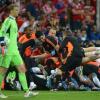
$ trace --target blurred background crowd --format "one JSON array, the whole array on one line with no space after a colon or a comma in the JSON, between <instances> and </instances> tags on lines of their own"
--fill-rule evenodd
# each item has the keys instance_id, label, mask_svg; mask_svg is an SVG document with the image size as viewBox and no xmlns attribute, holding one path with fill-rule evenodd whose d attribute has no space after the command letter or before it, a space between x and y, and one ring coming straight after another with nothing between
<instances>
[{"instance_id":1,"label":"blurred background crowd","mask_svg":"<svg viewBox=\"0 0 100 100\"><path fill-rule=\"evenodd\" d=\"M27 17L32 16L33 18L29 19L32 21L33 19L34 28L36 25L36 24L40 26L37 28L41 28L41 31L45 33L46 34L48 34L48 30L52 27L55 27L57 31L57 35L60 35L61 31L65 29L70 29L71 32L72 30L72 34L79 37L82 41L89 40L99 40L100 38L100 33L99 35L96 29L97 29L96 22L96 0L35 0L37 1L33 0L1 0L0 6L0 22L2 22L8 14L7 11L6 7L11 3L17 2L20 6L20 13L17 19L19 30L20 33L23 33L21 29L20 29L22 24L26 21L29 20ZM35 30L32 31L36 31L36 28Z\"/></svg>"},{"instance_id":2,"label":"blurred background crowd","mask_svg":"<svg viewBox=\"0 0 100 100\"><path fill-rule=\"evenodd\" d=\"M19 49L24 60L26 64L26 66L31 66L32 75L34 82L29 82L31 83L30 88L33 89L37 86L42 87L48 87L49 89L53 89L58 90L61 86L66 90L70 88L79 89L87 89L85 90L95 89L96 86L100 88L100 80L99 82L100 76L100 69L98 74L97 69L100 68L96 66L100 67L100 62L95 64L99 64L99 65L91 65L92 67L89 64L88 70L86 67L82 69L83 68L78 68L74 71L72 76L71 81L67 84L59 79L59 77L56 77L56 78L52 75L53 71L52 69L50 76L48 73L48 77L43 76L45 74L47 74L44 70L45 69L41 69L44 66L38 61L35 62L38 63L35 67L34 62L34 58L33 60L29 57L30 53L28 50L29 50L26 46L25 44L24 49L25 56L23 56L22 44L24 44L30 40L32 39L36 39L35 33L36 35L37 33L37 37L42 34L46 36L51 35L57 38L60 43L62 40L63 35L67 33L69 35L75 36L78 40L80 43L82 47L96 46L100 46L100 32L97 28L97 8L96 3L97 5L97 0L0 0L0 25L2 25L2 23L7 16L8 16L9 12L7 9L7 6L12 3L17 3L20 7L20 11L19 15L16 20L18 25L19 32L18 33L18 41ZM15 72L11 71L10 71L6 79L6 84L8 84L10 80L10 89L11 87L15 88L15 86L12 81L14 81L16 76ZM93 78L91 82L91 78L96 77L96 79L98 75L98 82L93 80ZM17 88L21 88L17 80L16 83ZM35 76L35 72L39 72L39 70L42 74L43 75L41 77L41 74L37 74ZM35 68L38 64L38 68L41 68L36 70L33 66L34 64ZM82 77L85 77L85 80L81 80ZM4 87L8 89L9 85ZM88 73L91 68L94 68L93 69ZM42 45L39 42L38 45ZM47 65L50 64L48 61ZM82 72L83 73L85 74L83 76ZM38 52L33 51L36 53Z\"/></svg>"}]
</instances>

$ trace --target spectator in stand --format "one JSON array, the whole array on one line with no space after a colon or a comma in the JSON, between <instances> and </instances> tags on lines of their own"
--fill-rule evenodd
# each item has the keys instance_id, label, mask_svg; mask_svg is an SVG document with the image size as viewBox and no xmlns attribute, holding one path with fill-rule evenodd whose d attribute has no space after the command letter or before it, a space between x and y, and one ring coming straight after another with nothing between
<instances>
[{"instance_id":1,"label":"spectator in stand","mask_svg":"<svg viewBox=\"0 0 100 100\"><path fill-rule=\"evenodd\" d=\"M59 0L51 0L54 6L55 5L56 5L58 1Z\"/></svg>"},{"instance_id":2,"label":"spectator in stand","mask_svg":"<svg viewBox=\"0 0 100 100\"><path fill-rule=\"evenodd\" d=\"M55 5L56 10L57 8L57 13L59 17L60 15L65 9L64 1L60 0L58 0L56 4Z\"/></svg>"},{"instance_id":3,"label":"spectator in stand","mask_svg":"<svg viewBox=\"0 0 100 100\"><path fill-rule=\"evenodd\" d=\"M55 5L56 10L57 9L56 13L57 13L59 19L59 23L60 27L66 27L68 17L67 14L68 16L67 12L68 14L67 10L67 2L66 4L64 0L62 1L63 0L58 0L58 1Z\"/></svg>"},{"instance_id":4,"label":"spectator in stand","mask_svg":"<svg viewBox=\"0 0 100 100\"><path fill-rule=\"evenodd\" d=\"M96 4L97 0L91 0L91 4L95 9L96 12Z\"/></svg>"},{"instance_id":5,"label":"spectator in stand","mask_svg":"<svg viewBox=\"0 0 100 100\"><path fill-rule=\"evenodd\" d=\"M74 0L73 2L72 9L72 20L71 27L72 25L72 30L76 30L81 28L82 23L81 23L83 19L84 15L84 8L83 10L84 6L84 3L82 3L78 0Z\"/></svg>"},{"instance_id":6,"label":"spectator in stand","mask_svg":"<svg viewBox=\"0 0 100 100\"><path fill-rule=\"evenodd\" d=\"M92 27L95 23L95 19L96 15L95 17L96 11L94 7L93 5L92 7L91 0L85 0L84 13L84 18L83 25L85 21L85 25L87 29L86 28L87 33L87 37L90 41L91 39Z\"/></svg>"},{"instance_id":7,"label":"spectator in stand","mask_svg":"<svg viewBox=\"0 0 100 100\"><path fill-rule=\"evenodd\" d=\"M91 36L90 40L96 40L94 41L99 40L100 40L100 35L97 31L96 29L96 25L93 25L92 30L90 36Z\"/></svg>"},{"instance_id":8,"label":"spectator in stand","mask_svg":"<svg viewBox=\"0 0 100 100\"><path fill-rule=\"evenodd\" d=\"M56 27L56 28L60 26L58 26L59 24L59 19L52 16L51 17L51 18L49 22L50 22L51 27Z\"/></svg>"},{"instance_id":9,"label":"spectator in stand","mask_svg":"<svg viewBox=\"0 0 100 100\"><path fill-rule=\"evenodd\" d=\"M39 14L36 7L35 6L35 0L31 0L29 4L27 5L26 9L28 13L29 16L31 16L35 17L36 20L37 18L39 15Z\"/></svg>"},{"instance_id":10,"label":"spectator in stand","mask_svg":"<svg viewBox=\"0 0 100 100\"><path fill-rule=\"evenodd\" d=\"M19 33L22 34L24 33L24 29L28 26L30 26L35 33L36 24L37 26L38 21L35 21L35 20L33 16L28 17L30 16L26 16L26 20L25 21L21 26L19 29Z\"/></svg>"},{"instance_id":11,"label":"spectator in stand","mask_svg":"<svg viewBox=\"0 0 100 100\"><path fill-rule=\"evenodd\" d=\"M83 28L81 30L80 38L82 42L85 42L87 39L87 35L86 30L87 29Z\"/></svg>"},{"instance_id":12,"label":"spectator in stand","mask_svg":"<svg viewBox=\"0 0 100 100\"><path fill-rule=\"evenodd\" d=\"M86 29L87 35L88 40L91 40L91 37L92 27L94 24L94 20L92 20L90 16L86 16L86 17L83 22L83 27L87 28Z\"/></svg>"},{"instance_id":13,"label":"spectator in stand","mask_svg":"<svg viewBox=\"0 0 100 100\"><path fill-rule=\"evenodd\" d=\"M43 11L46 15L50 15L52 13L53 9L52 10L50 3L52 2L50 1L45 1L45 2L42 9L43 9Z\"/></svg>"},{"instance_id":14,"label":"spectator in stand","mask_svg":"<svg viewBox=\"0 0 100 100\"><path fill-rule=\"evenodd\" d=\"M94 7L93 5L92 7L91 0L85 0L84 12L84 16L90 16L92 20L94 20L96 12L96 11Z\"/></svg>"}]
</instances>

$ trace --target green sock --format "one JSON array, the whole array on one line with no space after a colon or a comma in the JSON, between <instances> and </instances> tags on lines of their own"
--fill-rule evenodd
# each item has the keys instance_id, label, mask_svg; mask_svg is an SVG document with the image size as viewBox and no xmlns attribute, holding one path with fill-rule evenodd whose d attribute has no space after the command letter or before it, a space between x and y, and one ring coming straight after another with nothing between
<instances>
[{"instance_id":1,"label":"green sock","mask_svg":"<svg viewBox=\"0 0 100 100\"><path fill-rule=\"evenodd\" d=\"M24 91L28 91L29 90L28 87L26 78L25 73L19 73L19 79L21 84Z\"/></svg>"},{"instance_id":2,"label":"green sock","mask_svg":"<svg viewBox=\"0 0 100 100\"><path fill-rule=\"evenodd\" d=\"M4 78L4 74L0 73L0 92L1 90L2 82Z\"/></svg>"}]
</instances>

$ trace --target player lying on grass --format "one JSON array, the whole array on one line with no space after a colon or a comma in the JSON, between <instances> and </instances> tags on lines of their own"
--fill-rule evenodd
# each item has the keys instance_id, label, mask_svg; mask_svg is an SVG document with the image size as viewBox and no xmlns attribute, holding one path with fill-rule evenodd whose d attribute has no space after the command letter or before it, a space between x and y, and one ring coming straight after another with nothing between
<instances>
[{"instance_id":1,"label":"player lying on grass","mask_svg":"<svg viewBox=\"0 0 100 100\"><path fill-rule=\"evenodd\" d=\"M59 53L58 57L59 57L62 64L61 63L61 67L56 69L57 73L57 74L61 74L61 76L64 72L66 76L67 74L68 76L69 71L70 71L81 65L86 63L90 61L96 60L96 59L100 58L100 47L94 47L82 48L80 45L80 44L76 38L72 36L67 36L67 34L64 34L63 36L63 40L59 49L58 51L58 47L56 50L56 45L53 43L51 43L51 45L56 51L58 55ZM32 56L32 58L45 58L49 56L47 55L51 55L52 57L52 52L48 54L48 52L47 54L46 52L42 54L37 56ZM45 43L43 42L45 42L45 37L42 33L40 37L41 42Z\"/></svg>"}]
</instances>

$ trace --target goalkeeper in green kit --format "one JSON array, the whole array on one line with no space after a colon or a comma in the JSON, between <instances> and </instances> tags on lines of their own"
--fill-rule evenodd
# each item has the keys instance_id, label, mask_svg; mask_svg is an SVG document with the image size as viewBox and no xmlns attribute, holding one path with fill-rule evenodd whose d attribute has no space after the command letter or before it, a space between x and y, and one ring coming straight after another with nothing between
<instances>
[{"instance_id":1,"label":"goalkeeper in green kit","mask_svg":"<svg viewBox=\"0 0 100 100\"><path fill-rule=\"evenodd\" d=\"M19 12L19 8L18 5L14 4L12 4L8 7L9 11L9 17L4 20L6 21L4 21L0 30L0 40L3 36L4 38L4 42L3 39L1 44L0 42L0 46L1 52L2 50L1 48L4 47L7 49L5 50L4 48L3 53L4 54L0 53L0 98L6 98L8 97L4 95L1 91L1 85L6 73L8 68L9 68L10 64L13 63L16 67L16 68L18 71L19 79L23 89L25 92L25 93L24 97L28 97L33 96L38 94L38 92L33 92L29 91L26 78L25 73L26 71L25 66L21 57L18 50L17 43L18 27L17 28L16 17L17 17Z\"/></svg>"}]
</instances>

